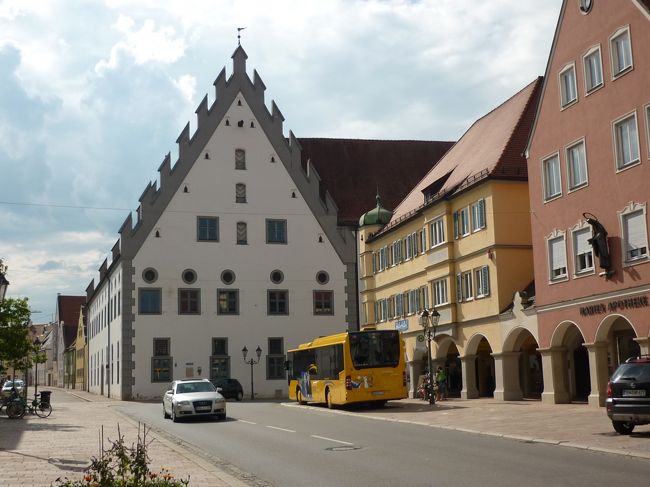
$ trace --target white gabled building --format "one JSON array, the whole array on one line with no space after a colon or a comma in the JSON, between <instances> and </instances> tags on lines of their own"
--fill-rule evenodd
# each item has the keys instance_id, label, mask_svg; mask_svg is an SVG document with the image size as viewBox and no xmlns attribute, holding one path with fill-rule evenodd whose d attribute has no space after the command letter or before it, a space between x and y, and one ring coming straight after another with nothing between
<instances>
[{"instance_id":1,"label":"white gabled building","mask_svg":"<svg viewBox=\"0 0 650 487\"><path fill-rule=\"evenodd\" d=\"M260 363L254 367L256 397L274 397L286 395L285 350L322 335L358 328L355 236L349 227L337 226L337 207L328 193L321 199L319 177L311 164L301 165L301 146L291 132L287 139L283 133L283 117L274 102L269 112L264 101L265 86L256 71L252 81L246 73L246 54L240 46L233 54L233 73L227 79L224 68L216 80L216 101L208 108L207 95L197 109L198 127L191 137L189 123L178 137L179 157L173 166L168 154L160 167L160 184L150 183L142 194L135 223L130 214L122 226L109 263L107 259L99 269L99 282L92 281L87 289L89 365L89 391L122 399L159 398L172 379L192 377L237 377L250 395L250 366L244 363L241 350L247 346L250 359L258 345L262 350Z\"/></svg>"}]
</instances>

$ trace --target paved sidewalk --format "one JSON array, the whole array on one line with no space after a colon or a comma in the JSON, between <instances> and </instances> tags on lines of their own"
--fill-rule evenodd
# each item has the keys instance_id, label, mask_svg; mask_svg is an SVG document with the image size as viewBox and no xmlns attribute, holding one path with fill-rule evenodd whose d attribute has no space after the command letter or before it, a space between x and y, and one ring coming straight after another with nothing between
<instances>
[{"instance_id":1,"label":"paved sidewalk","mask_svg":"<svg viewBox=\"0 0 650 487\"><path fill-rule=\"evenodd\" d=\"M49 486L59 478L80 479L92 456L98 456L100 432L102 425L106 447L109 439L116 440L118 424L127 445L137 442L138 430L137 423L114 410L113 406L120 402L77 391L72 391L48 387L44 389L53 391L52 398L53 412L49 418L40 418L34 415L27 415L21 420L10 420L3 412L0 416L0 463L2 470L0 484L4 487L36 487ZM190 487L221 487L246 485L209 462L203 460L184 447L173 443L152 431L146 436L150 443L148 452L151 459L150 468L153 472L159 472L161 468L166 468L177 478L185 479L190 476Z\"/></svg>"},{"instance_id":2,"label":"paved sidewalk","mask_svg":"<svg viewBox=\"0 0 650 487\"><path fill-rule=\"evenodd\" d=\"M453 398L431 405L420 399L409 399L389 402L384 408L374 409L334 410L339 414L349 414L373 419L412 423L427 427L447 429L513 439L521 441L546 443L589 450L650 459L650 425L638 426L630 436L620 435L614 431L604 408L591 407L584 404L565 404L549 405L536 401L497 401L491 398L465 400ZM292 406L296 404L284 403Z\"/></svg>"}]
</instances>

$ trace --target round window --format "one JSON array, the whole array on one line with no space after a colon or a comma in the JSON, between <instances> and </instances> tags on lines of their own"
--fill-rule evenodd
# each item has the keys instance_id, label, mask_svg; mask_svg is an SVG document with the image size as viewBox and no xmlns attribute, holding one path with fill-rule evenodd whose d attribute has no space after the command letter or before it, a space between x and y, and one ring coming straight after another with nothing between
<instances>
[{"instance_id":1,"label":"round window","mask_svg":"<svg viewBox=\"0 0 650 487\"><path fill-rule=\"evenodd\" d=\"M319 284L323 285L328 283L329 281L329 276L327 272L323 271L319 271L316 276L316 279Z\"/></svg>"},{"instance_id":2,"label":"round window","mask_svg":"<svg viewBox=\"0 0 650 487\"><path fill-rule=\"evenodd\" d=\"M585 13L589 12L593 5L593 0L580 0L579 2L580 6L580 10Z\"/></svg>"},{"instance_id":3,"label":"round window","mask_svg":"<svg viewBox=\"0 0 650 487\"><path fill-rule=\"evenodd\" d=\"M142 276L144 281L148 283L153 283L157 280L158 276L158 274L156 270L152 268L148 268L143 271Z\"/></svg>"},{"instance_id":4,"label":"round window","mask_svg":"<svg viewBox=\"0 0 650 487\"><path fill-rule=\"evenodd\" d=\"M182 276L183 281L188 284L192 284L196 281L197 277L195 270L187 269L183 271Z\"/></svg>"},{"instance_id":5,"label":"round window","mask_svg":"<svg viewBox=\"0 0 650 487\"><path fill-rule=\"evenodd\" d=\"M235 275L233 271L231 270L224 270L221 274L221 279L223 283L228 285L233 283L235 280Z\"/></svg>"},{"instance_id":6,"label":"round window","mask_svg":"<svg viewBox=\"0 0 650 487\"><path fill-rule=\"evenodd\" d=\"M284 276L281 270L275 270L271 272L270 278L273 283L277 284L281 283L284 279Z\"/></svg>"}]
</instances>

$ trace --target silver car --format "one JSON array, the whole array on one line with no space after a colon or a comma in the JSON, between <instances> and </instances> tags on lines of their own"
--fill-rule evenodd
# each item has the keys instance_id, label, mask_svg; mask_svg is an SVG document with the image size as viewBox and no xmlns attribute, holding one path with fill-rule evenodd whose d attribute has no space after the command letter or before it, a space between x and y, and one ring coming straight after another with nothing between
<instances>
[{"instance_id":1,"label":"silver car","mask_svg":"<svg viewBox=\"0 0 650 487\"><path fill-rule=\"evenodd\" d=\"M169 390L166 391L162 401L164 418L171 418L175 422L184 417L197 416L215 416L219 419L225 419L226 415L226 400L218 391L210 381L206 379L189 379L187 380L177 380L172 382Z\"/></svg>"}]
</instances>

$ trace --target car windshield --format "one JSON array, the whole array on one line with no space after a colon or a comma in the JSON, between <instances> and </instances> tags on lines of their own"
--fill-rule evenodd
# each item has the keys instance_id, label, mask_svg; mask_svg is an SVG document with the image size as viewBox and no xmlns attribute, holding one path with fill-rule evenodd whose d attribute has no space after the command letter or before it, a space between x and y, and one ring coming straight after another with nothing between
<instances>
[{"instance_id":1,"label":"car windshield","mask_svg":"<svg viewBox=\"0 0 650 487\"><path fill-rule=\"evenodd\" d=\"M210 383L208 382L192 382L188 383L182 383L177 385L176 389L176 393L179 394L197 393L204 392L213 392L217 389Z\"/></svg>"},{"instance_id":2,"label":"car windshield","mask_svg":"<svg viewBox=\"0 0 650 487\"><path fill-rule=\"evenodd\" d=\"M6 383L5 381L4 388L11 388L13 386L13 382L11 381L7 381Z\"/></svg>"},{"instance_id":3,"label":"car windshield","mask_svg":"<svg viewBox=\"0 0 650 487\"><path fill-rule=\"evenodd\" d=\"M629 363L620 365L618 369L614 373L611 379L613 382L621 379L626 380L633 380L639 382L650 382L650 363Z\"/></svg>"}]
</instances>

